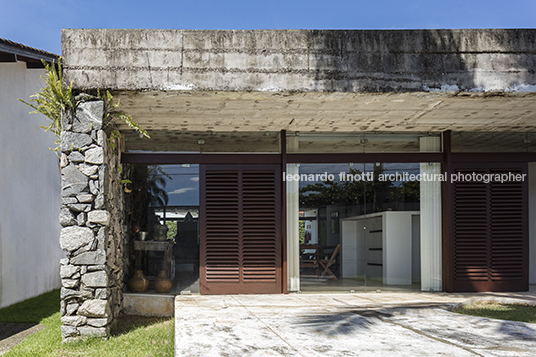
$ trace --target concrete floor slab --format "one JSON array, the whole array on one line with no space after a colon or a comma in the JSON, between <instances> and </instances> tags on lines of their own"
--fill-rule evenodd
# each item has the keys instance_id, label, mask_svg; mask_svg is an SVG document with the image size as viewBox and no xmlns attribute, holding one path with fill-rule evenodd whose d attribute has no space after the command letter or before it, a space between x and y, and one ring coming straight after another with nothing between
<instances>
[{"instance_id":1,"label":"concrete floor slab","mask_svg":"<svg viewBox=\"0 0 536 357\"><path fill-rule=\"evenodd\" d=\"M536 324L523 323L466 316L449 312L446 308L474 299L526 302L536 304L536 293L507 294L485 294L401 293L254 295L190 296L177 296L175 300L175 356L532 356L536 355Z\"/></svg>"}]
</instances>

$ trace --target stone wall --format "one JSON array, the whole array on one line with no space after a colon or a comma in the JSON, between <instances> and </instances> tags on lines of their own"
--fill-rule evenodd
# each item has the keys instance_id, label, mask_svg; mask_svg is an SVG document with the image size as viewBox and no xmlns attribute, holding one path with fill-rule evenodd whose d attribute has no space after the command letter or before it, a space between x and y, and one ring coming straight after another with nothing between
<instances>
[{"instance_id":1,"label":"stone wall","mask_svg":"<svg viewBox=\"0 0 536 357\"><path fill-rule=\"evenodd\" d=\"M119 157L108 144L108 137L103 126L103 102L97 98L86 96L78 96L81 101L74 114L64 113L62 120L61 149L62 202L60 212L60 223L63 227L60 236L61 247L66 253L67 258L61 260L61 273L62 285L61 292L62 338L66 341L89 336L108 336L114 318L118 316L121 309L123 281L123 243L126 233L123 225L122 192L119 176Z\"/></svg>"}]
</instances>

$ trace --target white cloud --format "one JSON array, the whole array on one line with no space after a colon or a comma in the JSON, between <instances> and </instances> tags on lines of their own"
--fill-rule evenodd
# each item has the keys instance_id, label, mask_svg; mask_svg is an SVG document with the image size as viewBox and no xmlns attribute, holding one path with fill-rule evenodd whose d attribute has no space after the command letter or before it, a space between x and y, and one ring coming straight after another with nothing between
<instances>
[{"instance_id":1,"label":"white cloud","mask_svg":"<svg viewBox=\"0 0 536 357\"><path fill-rule=\"evenodd\" d=\"M199 181L199 177L194 177L189 180L196 182Z\"/></svg>"},{"instance_id":2,"label":"white cloud","mask_svg":"<svg viewBox=\"0 0 536 357\"><path fill-rule=\"evenodd\" d=\"M168 193L168 195L178 194L182 194L187 192L189 191L193 191L197 189L196 187L186 187L188 188L183 188L177 189L173 191Z\"/></svg>"}]
</instances>

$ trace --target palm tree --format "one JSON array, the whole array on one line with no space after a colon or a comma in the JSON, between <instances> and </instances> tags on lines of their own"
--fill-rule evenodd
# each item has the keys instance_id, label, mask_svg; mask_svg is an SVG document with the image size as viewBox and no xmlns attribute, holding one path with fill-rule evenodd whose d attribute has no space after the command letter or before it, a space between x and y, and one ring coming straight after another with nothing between
<instances>
[{"instance_id":1,"label":"palm tree","mask_svg":"<svg viewBox=\"0 0 536 357\"><path fill-rule=\"evenodd\" d=\"M164 171L160 166L154 165L156 166L147 166L147 181L148 202L149 206L166 206L169 200L168 195L165 189L167 183L167 179L171 180L172 178L167 174Z\"/></svg>"}]
</instances>

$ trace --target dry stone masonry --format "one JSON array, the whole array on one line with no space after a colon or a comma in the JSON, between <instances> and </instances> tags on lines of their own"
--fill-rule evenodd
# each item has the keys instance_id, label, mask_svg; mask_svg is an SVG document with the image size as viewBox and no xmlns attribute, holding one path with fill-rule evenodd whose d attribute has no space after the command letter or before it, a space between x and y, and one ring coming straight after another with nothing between
<instances>
[{"instance_id":1,"label":"dry stone masonry","mask_svg":"<svg viewBox=\"0 0 536 357\"><path fill-rule=\"evenodd\" d=\"M108 336L114 318L118 315L121 309L123 281L123 239L124 235L121 184L118 176L119 168L119 157L108 147L107 136L103 126L103 103L100 99L81 94L77 99L81 101L74 114L64 113L62 120L61 149L62 203L59 219L62 228L60 238L61 247L66 252L67 258L61 260L60 274L62 279L61 298L61 329L63 341L68 341L90 336Z\"/></svg>"}]
</instances>

